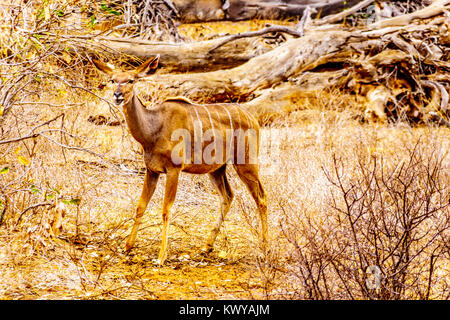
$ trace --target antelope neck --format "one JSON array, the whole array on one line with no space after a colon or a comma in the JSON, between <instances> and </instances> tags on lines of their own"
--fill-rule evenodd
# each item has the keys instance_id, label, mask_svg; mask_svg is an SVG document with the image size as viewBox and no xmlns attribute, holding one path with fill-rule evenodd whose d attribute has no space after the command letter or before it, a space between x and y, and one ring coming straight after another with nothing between
<instances>
[{"instance_id":1,"label":"antelope neck","mask_svg":"<svg viewBox=\"0 0 450 320\"><path fill-rule=\"evenodd\" d=\"M124 102L124 106L123 108L127 122L128 127L133 137L141 144L145 147L149 144L156 138L156 134L160 129L162 122L158 113L154 110L148 110L137 95L133 89L132 97Z\"/></svg>"}]
</instances>

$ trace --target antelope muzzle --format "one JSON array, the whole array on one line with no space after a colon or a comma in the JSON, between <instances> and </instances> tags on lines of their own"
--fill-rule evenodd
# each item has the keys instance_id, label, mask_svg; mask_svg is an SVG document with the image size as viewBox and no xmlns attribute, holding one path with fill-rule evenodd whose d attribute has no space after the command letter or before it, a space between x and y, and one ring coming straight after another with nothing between
<instances>
[{"instance_id":1,"label":"antelope muzzle","mask_svg":"<svg viewBox=\"0 0 450 320\"><path fill-rule=\"evenodd\" d=\"M124 98L121 91L115 91L114 94L114 101L116 105L119 105L123 103L124 99Z\"/></svg>"}]
</instances>

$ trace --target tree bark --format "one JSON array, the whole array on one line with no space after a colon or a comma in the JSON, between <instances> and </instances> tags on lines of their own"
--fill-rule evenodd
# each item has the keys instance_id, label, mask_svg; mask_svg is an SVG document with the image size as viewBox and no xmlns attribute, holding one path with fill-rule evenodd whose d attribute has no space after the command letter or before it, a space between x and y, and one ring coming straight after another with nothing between
<instances>
[{"instance_id":1,"label":"tree bark","mask_svg":"<svg viewBox=\"0 0 450 320\"><path fill-rule=\"evenodd\" d=\"M340 47L344 45L354 33L336 30L335 32L315 32L308 34L301 38L288 40L285 44L256 57L241 65L231 69L202 73L178 74L162 74L151 77L148 81L158 83L165 90L173 91L175 95L184 95L198 101L239 101L246 100L255 90L267 88L275 84L280 83L314 65L317 60L324 61L330 53L339 51ZM144 88L149 85L144 82L140 87Z\"/></svg>"},{"instance_id":2,"label":"tree bark","mask_svg":"<svg viewBox=\"0 0 450 320\"><path fill-rule=\"evenodd\" d=\"M320 93L324 90L339 86L348 82L349 78L349 70L339 70L337 71L329 71L313 73L307 73L295 82L286 82L273 88L258 90L255 94L256 98L242 104L242 106L255 116L262 123L269 123L274 119L300 109L303 106L310 102L314 103Z\"/></svg>"},{"instance_id":3,"label":"tree bark","mask_svg":"<svg viewBox=\"0 0 450 320\"><path fill-rule=\"evenodd\" d=\"M146 88L152 88L156 85L170 95L182 95L200 103L223 102L240 102L263 122L268 121L274 116L288 112L298 107L304 100L313 97L318 91L334 87L360 97L359 101L366 107L368 113L385 122L390 117L398 118L407 117L413 121L429 119L431 114L443 116L448 113L448 91L450 87L448 75L450 66L446 60L450 55L450 50L443 44L449 35L445 17L438 17L423 24L417 24L393 26L389 23L383 28L368 28L352 30L330 29L323 31L313 28L302 37L290 40L276 48L258 56L235 68L210 72L185 74L156 74L140 85L140 92L146 96ZM420 14L431 11L426 8ZM380 92L377 87L384 88ZM410 22L409 18L402 21Z\"/></svg>"},{"instance_id":4,"label":"tree bark","mask_svg":"<svg viewBox=\"0 0 450 320\"><path fill-rule=\"evenodd\" d=\"M242 38L225 44L210 52L210 50L223 42L223 38L189 43L165 43L128 39L106 38L99 38L99 43L103 46L126 55L133 56L145 60L159 54L161 66L168 72L208 71L231 68L240 65L257 56L270 50L272 47L268 45L260 38Z\"/></svg>"},{"instance_id":5,"label":"tree bark","mask_svg":"<svg viewBox=\"0 0 450 320\"><path fill-rule=\"evenodd\" d=\"M370 25L369 28L375 29L384 28L390 26L399 26L406 25L410 24L413 20L418 19L424 19L432 17L442 13L444 9L444 7L450 4L450 0L435 0L432 4L425 8L412 13L399 16L388 19L381 20ZM446 8L447 10L450 8Z\"/></svg>"},{"instance_id":6,"label":"tree bark","mask_svg":"<svg viewBox=\"0 0 450 320\"><path fill-rule=\"evenodd\" d=\"M259 40L245 37L233 36L189 44L155 44L127 40L103 39L112 48L144 58L159 53L163 67L171 67L172 71L215 70L206 72L168 74L163 70L137 85L140 93L148 99L153 95L155 86L164 91L164 95L185 96L199 103L224 102L240 102L263 122L278 114L282 114L298 107L304 100L313 97L318 91L334 87L356 95L369 113L384 121L391 117L406 117L425 120L430 113L448 114L448 92L450 85L448 76L450 51L446 45L449 39L448 20L445 16L435 17L448 9L449 0L437 0L427 7L410 14L380 21L365 27L343 29L342 26L328 25L324 28L313 24L300 37L291 39L271 50L262 46L255 52L255 45ZM237 61L233 68L226 68L234 65L232 61ZM365 5L371 1L362 1Z\"/></svg>"},{"instance_id":7,"label":"tree bark","mask_svg":"<svg viewBox=\"0 0 450 320\"><path fill-rule=\"evenodd\" d=\"M131 39L121 39L110 37L99 37L97 42L104 47L118 52L145 60L157 54L161 56L160 62L167 72L191 72L200 71L205 72L236 67L261 54L268 52L273 46L266 44L263 38L265 30L258 30L258 32L252 32L228 36L211 40L189 43L165 43ZM432 17L442 12L444 6L450 3L450 0L438 0L422 10L409 14L380 21L369 25L367 29L372 31L372 35L382 35L377 33L377 29L407 25L415 19L420 19ZM372 2L367 0L359 2L348 10L317 20L308 28L313 31L330 22L335 22L349 14ZM314 0L306 1L287 2L286 6L317 6L321 5L325 6L323 1ZM279 32L289 33L294 36L298 36L302 33L292 28L280 26L273 26L265 29L275 29ZM206 7L213 5L214 1L204 3L200 1L194 4L186 0L182 0L185 4L189 2L191 6ZM274 2L262 1L244 1L248 6L260 3L265 6L273 5ZM336 5L342 1L327 2L326 6ZM90 48L93 42L87 42L85 48ZM348 1L346 7L356 3ZM329 25L331 29L337 26Z\"/></svg>"},{"instance_id":8,"label":"tree bark","mask_svg":"<svg viewBox=\"0 0 450 320\"><path fill-rule=\"evenodd\" d=\"M346 1L338 0L330 0L326 1L320 0L228 0L224 1L214 0L172 0L177 10L182 21L186 23L224 20L238 21L258 18L267 19L288 19L286 18L301 16L308 6L315 9L322 16L339 12L348 8L360 0L353 0Z\"/></svg>"}]
</instances>

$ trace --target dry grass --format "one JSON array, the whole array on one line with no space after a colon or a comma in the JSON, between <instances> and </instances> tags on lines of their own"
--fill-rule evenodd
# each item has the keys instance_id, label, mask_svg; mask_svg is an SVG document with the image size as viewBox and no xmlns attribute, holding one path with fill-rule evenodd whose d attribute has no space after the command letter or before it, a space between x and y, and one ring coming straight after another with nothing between
<instances>
[{"instance_id":1,"label":"dry grass","mask_svg":"<svg viewBox=\"0 0 450 320\"><path fill-rule=\"evenodd\" d=\"M188 39L201 40L230 34L234 34L258 30L264 28L268 24L295 26L296 21L279 21L254 19L256 20L233 22L229 21L196 23L188 24L183 24L178 27L178 31L180 35Z\"/></svg>"},{"instance_id":2,"label":"dry grass","mask_svg":"<svg viewBox=\"0 0 450 320\"><path fill-rule=\"evenodd\" d=\"M246 189L232 170L228 172L236 197L217 239L214 252L206 257L199 254L219 210L219 199L206 176L182 175L171 219L169 255L166 265L160 268L155 265L161 233L161 210L164 182L162 178L145 215L135 248L129 256L123 252L144 178L139 172L143 165L140 147L122 126L95 125L87 120L92 115L102 115L113 120L122 119L121 113L86 91L74 88L90 82L89 90L101 97L105 94L95 88L102 80L94 78L92 69L83 67L81 51L72 56L73 70L61 61L62 56L49 54L67 43L61 41L44 50L27 38L17 36L15 51L34 53L42 65L32 65L26 60L2 60L0 66L3 79L0 94L17 79L17 72L27 72L30 81L23 90L17 82L18 98L0 107L0 141L41 133L35 137L0 145L0 299L174 299L351 298L337 272L319 267L319 281L305 280L299 272L305 266L304 262L331 263L311 245L321 241L330 249L339 248L335 240L347 241L349 237L338 237L337 231L346 225L334 225L339 216L332 200L342 201L326 173L333 170L335 157L345 164L345 184L360 179L359 164L374 157L391 165L408 158L411 149L418 145L422 155L432 155L441 160L442 172L437 181L448 192L450 129L438 127L414 127L401 123L386 125L358 122L358 102L339 92L318 93L317 98L300 102L288 116L272 120L263 130L263 145L271 147L272 154L262 151L263 172L262 181L268 194L271 253L265 256L260 252L259 223L254 203ZM436 243L440 250L431 253L425 250L412 272L419 274L418 286L428 281L427 262L434 262L433 287L427 298L446 299L449 291L448 196L440 201L445 204L438 214L446 220ZM207 38L214 34L247 31L259 28L266 22L251 21L237 25L212 24L181 26L180 33L194 39ZM166 95L153 88L149 92L149 108ZM64 213L61 233L54 229L58 207ZM336 296L329 296L323 288L323 273ZM362 294L356 284L353 298L379 298ZM421 298L414 289L399 298ZM61 75L73 81L71 87L53 75ZM353 261L350 256L334 260L342 264ZM365 271L358 266L348 278ZM10 44L12 39L3 37L0 41ZM43 26L53 26L48 19Z\"/></svg>"},{"instance_id":3,"label":"dry grass","mask_svg":"<svg viewBox=\"0 0 450 320\"><path fill-rule=\"evenodd\" d=\"M111 116L107 105L85 94L82 100L69 94L67 103L81 101L82 105L55 107L33 105L17 107L5 126L13 128L4 138L23 135L33 124L49 120L63 110L65 128L80 139L67 137L67 143L105 155L103 159L82 151L64 149L42 137L0 147L0 168L9 167L9 172L0 175L0 185L12 184L4 192L9 199L3 225L0 231L1 297L18 299L51 298L115 298L199 299L287 297L293 289L287 287L285 267L294 263L287 240L280 225L287 217L305 223L307 217L326 220L333 214L329 204L332 187L322 168L332 168L333 155L344 160L347 179L356 173L358 151L369 156L381 156L388 161L404 156L418 141L441 156L448 174L449 129L423 127L413 128L406 125L380 126L376 124L361 124L354 119L351 111L325 111L322 107L296 112L264 129L264 136L279 144L279 158L271 157L268 168L266 159L261 159L266 165L262 180L267 189L269 202L270 237L277 266L285 266L274 271L259 260L258 220L253 201L232 170L228 170L231 184L237 196L216 243L216 249L211 256L203 257L199 253L219 209L218 197L206 176L183 175L173 210L168 263L160 269L154 263L158 249L161 226L160 216L164 179L159 184L144 220L133 255L127 256L122 252L140 192L143 176L132 172L143 165L139 147L123 127L96 126L86 121L90 115ZM16 226L19 215L31 205L47 201L52 204L57 199L81 199L65 205L67 212L63 220L63 232L55 239L49 228L54 210L51 205L29 209L23 214L20 224ZM130 159L118 168L115 159ZM27 166L18 160L19 155L31 162ZM299 287L300 283L290 279L289 283ZM48 127L60 128L58 121ZM52 137L57 141L61 139L56 132Z\"/></svg>"}]
</instances>

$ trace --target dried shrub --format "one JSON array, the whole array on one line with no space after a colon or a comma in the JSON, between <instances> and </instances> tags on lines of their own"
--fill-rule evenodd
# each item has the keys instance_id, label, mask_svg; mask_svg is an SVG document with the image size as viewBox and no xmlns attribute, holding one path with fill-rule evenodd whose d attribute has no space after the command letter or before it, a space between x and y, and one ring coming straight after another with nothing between
<instances>
[{"instance_id":1,"label":"dried shrub","mask_svg":"<svg viewBox=\"0 0 450 320\"><path fill-rule=\"evenodd\" d=\"M280 225L284 236L291 246L290 258L293 262L284 270L290 280L295 279L296 287L290 288L292 297L306 299L448 299L448 280L445 274L450 253L448 249L450 194L448 188L448 168L443 160L445 156L440 155L422 143L418 143L413 148L389 161L379 156L374 156L361 149L356 152L357 165L352 172L340 158L334 157L330 168L324 168L324 173L332 186L328 213L324 215L288 208Z\"/></svg>"}]
</instances>

